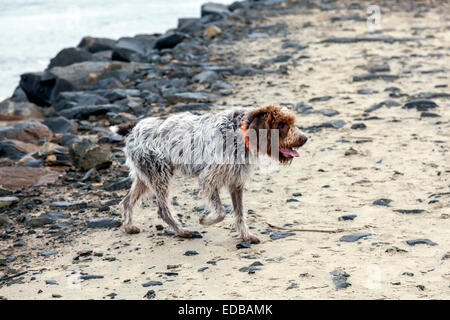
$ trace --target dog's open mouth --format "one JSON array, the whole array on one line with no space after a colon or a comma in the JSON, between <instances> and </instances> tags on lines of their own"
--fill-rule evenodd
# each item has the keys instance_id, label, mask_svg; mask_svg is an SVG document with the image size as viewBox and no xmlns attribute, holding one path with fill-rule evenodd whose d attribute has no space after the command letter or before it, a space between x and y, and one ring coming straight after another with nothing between
<instances>
[{"instance_id":1,"label":"dog's open mouth","mask_svg":"<svg viewBox=\"0 0 450 320\"><path fill-rule=\"evenodd\" d=\"M291 148L281 148L280 146L279 151L285 158L289 158L299 157L299 153L295 150Z\"/></svg>"}]
</instances>

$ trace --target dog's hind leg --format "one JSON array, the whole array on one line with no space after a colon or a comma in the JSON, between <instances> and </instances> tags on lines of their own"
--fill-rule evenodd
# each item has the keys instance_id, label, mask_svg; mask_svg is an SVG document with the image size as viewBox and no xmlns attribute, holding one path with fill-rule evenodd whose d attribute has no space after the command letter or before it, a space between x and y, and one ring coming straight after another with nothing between
<instances>
[{"instance_id":1,"label":"dog's hind leg","mask_svg":"<svg viewBox=\"0 0 450 320\"><path fill-rule=\"evenodd\" d=\"M243 241L250 242L256 244L260 242L260 241L255 235L251 234L245 222L244 214L243 209L243 186L239 185L233 185L229 187L232 200L234 213L235 217L235 225L236 229Z\"/></svg>"},{"instance_id":2,"label":"dog's hind leg","mask_svg":"<svg viewBox=\"0 0 450 320\"><path fill-rule=\"evenodd\" d=\"M211 225L223 221L226 215L224 208L221 201L218 189L215 187L212 188L204 183L202 185L202 193L205 198L207 202L207 207L210 211L209 215L203 214L200 218L200 223L203 225Z\"/></svg>"},{"instance_id":3,"label":"dog's hind leg","mask_svg":"<svg viewBox=\"0 0 450 320\"><path fill-rule=\"evenodd\" d=\"M153 173L146 182L150 184L149 186L154 193L156 198L156 202L158 207L158 216L174 230L178 236L185 238L191 238L193 233L192 231L184 229L181 225L177 219L175 219L170 211L168 200L169 192L170 179L173 174L166 171L163 173Z\"/></svg>"},{"instance_id":4,"label":"dog's hind leg","mask_svg":"<svg viewBox=\"0 0 450 320\"><path fill-rule=\"evenodd\" d=\"M123 225L124 229L127 233L132 234L139 233L140 229L132 224L132 217L134 208L136 204L142 196L142 195L148 191L147 186L139 178L135 178L135 179L129 192L126 197L122 201L123 209L124 209L122 217L123 219Z\"/></svg>"}]
</instances>

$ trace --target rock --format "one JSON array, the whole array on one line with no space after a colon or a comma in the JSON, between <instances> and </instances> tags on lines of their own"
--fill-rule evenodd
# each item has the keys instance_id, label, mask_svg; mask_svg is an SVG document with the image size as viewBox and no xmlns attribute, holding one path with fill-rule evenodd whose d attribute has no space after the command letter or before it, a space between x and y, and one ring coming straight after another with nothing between
<instances>
[{"instance_id":1,"label":"rock","mask_svg":"<svg viewBox=\"0 0 450 320\"><path fill-rule=\"evenodd\" d=\"M15 161L19 160L27 154L35 152L39 150L39 147L35 145L16 140L2 140L0 143L0 158L7 158Z\"/></svg>"},{"instance_id":2,"label":"rock","mask_svg":"<svg viewBox=\"0 0 450 320\"><path fill-rule=\"evenodd\" d=\"M45 284L50 285L58 285L57 281L55 280L45 280Z\"/></svg>"},{"instance_id":3,"label":"rock","mask_svg":"<svg viewBox=\"0 0 450 320\"><path fill-rule=\"evenodd\" d=\"M154 290L150 290L144 295L144 299L145 298L149 300L153 299L157 296L156 295Z\"/></svg>"},{"instance_id":4,"label":"rock","mask_svg":"<svg viewBox=\"0 0 450 320\"><path fill-rule=\"evenodd\" d=\"M99 145L95 144L89 140L85 139L81 141L76 141L72 143L69 149L70 154L75 165L82 170L86 171L95 167L97 170L107 168L112 164L110 152L100 147Z\"/></svg>"},{"instance_id":5,"label":"rock","mask_svg":"<svg viewBox=\"0 0 450 320\"><path fill-rule=\"evenodd\" d=\"M442 258L440 259L442 260L446 260L450 259L450 252L449 252L445 254L444 254Z\"/></svg>"},{"instance_id":6,"label":"rock","mask_svg":"<svg viewBox=\"0 0 450 320\"><path fill-rule=\"evenodd\" d=\"M267 38L270 36L266 33L255 32L248 34L248 38L251 39L262 39Z\"/></svg>"},{"instance_id":7,"label":"rock","mask_svg":"<svg viewBox=\"0 0 450 320\"><path fill-rule=\"evenodd\" d=\"M59 252L55 251L48 251L46 252L40 252L39 255L45 257L49 257L53 255L55 255Z\"/></svg>"},{"instance_id":8,"label":"rock","mask_svg":"<svg viewBox=\"0 0 450 320\"><path fill-rule=\"evenodd\" d=\"M66 48L60 51L55 57L51 59L48 68L49 70L53 67L62 67L70 65L76 63L87 61L97 61L100 59L90 53L80 48L69 47L71 48Z\"/></svg>"},{"instance_id":9,"label":"rock","mask_svg":"<svg viewBox=\"0 0 450 320\"><path fill-rule=\"evenodd\" d=\"M211 25L207 27L204 32L204 37L213 38L221 34L222 34L222 30L218 27L215 25Z\"/></svg>"},{"instance_id":10,"label":"rock","mask_svg":"<svg viewBox=\"0 0 450 320\"><path fill-rule=\"evenodd\" d=\"M191 235L191 238L203 238L203 236L197 231L193 231Z\"/></svg>"},{"instance_id":11,"label":"rock","mask_svg":"<svg viewBox=\"0 0 450 320\"><path fill-rule=\"evenodd\" d=\"M353 81L355 82L373 80L379 80L379 79L387 81L392 81L398 79L398 76L394 75L387 74L369 73L370 74L365 74L353 77Z\"/></svg>"},{"instance_id":12,"label":"rock","mask_svg":"<svg viewBox=\"0 0 450 320\"><path fill-rule=\"evenodd\" d=\"M129 62L135 61L140 62L146 62L147 58L150 54L156 42L157 37L150 35L138 35L134 37L123 37L118 40L115 45L113 49L112 56L112 60L115 60Z\"/></svg>"},{"instance_id":13,"label":"rock","mask_svg":"<svg viewBox=\"0 0 450 320\"><path fill-rule=\"evenodd\" d=\"M256 261L255 262L251 264L251 265L247 267L243 267L238 270L241 272L247 272L250 274L256 273L254 272L262 269L257 267L259 266L263 266L262 262Z\"/></svg>"},{"instance_id":14,"label":"rock","mask_svg":"<svg viewBox=\"0 0 450 320\"><path fill-rule=\"evenodd\" d=\"M100 62L89 61L85 62L76 63L63 67L54 67L44 72L26 73L21 75L20 86L26 94L29 101L41 106L50 106L57 97L62 91L73 91L83 88L86 84L88 77L92 75L101 73L105 67L110 63L106 62Z\"/></svg>"},{"instance_id":15,"label":"rock","mask_svg":"<svg viewBox=\"0 0 450 320\"><path fill-rule=\"evenodd\" d=\"M75 210L79 210L87 208L87 203L85 202L77 202L61 201L58 201L50 203L50 208L55 209Z\"/></svg>"},{"instance_id":16,"label":"rock","mask_svg":"<svg viewBox=\"0 0 450 320\"><path fill-rule=\"evenodd\" d=\"M418 285L416 286L419 290L424 291L425 290L425 286L421 285Z\"/></svg>"},{"instance_id":17,"label":"rock","mask_svg":"<svg viewBox=\"0 0 450 320\"><path fill-rule=\"evenodd\" d=\"M107 191L127 190L131 188L132 182L130 177L124 177L126 178L122 178L118 181L110 183L104 186L103 189Z\"/></svg>"},{"instance_id":18,"label":"rock","mask_svg":"<svg viewBox=\"0 0 450 320\"><path fill-rule=\"evenodd\" d=\"M118 113L122 111L122 108L117 105L113 104L107 104L103 105L96 105L80 106L74 107L70 109L66 109L59 112L60 115L70 119L87 119L91 116L105 115L110 112Z\"/></svg>"},{"instance_id":19,"label":"rock","mask_svg":"<svg viewBox=\"0 0 450 320\"><path fill-rule=\"evenodd\" d=\"M433 118L442 117L439 114L430 112L422 112L420 116L422 118Z\"/></svg>"},{"instance_id":20,"label":"rock","mask_svg":"<svg viewBox=\"0 0 450 320\"><path fill-rule=\"evenodd\" d=\"M211 88L213 91L220 90L228 90L232 88L233 86L233 85L227 82L226 82L219 80L215 82L214 83Z\"/></svg>"},{"instance_id":21,"label":"rock","mask_svg":"<svg viewBox=\"0 0 450 320\"><path fill-rule=\"evenodd\" d=\"M20 121L10 126L0 128L0 140L10 139L19 140L24 142L35 143L39 142L42 139L50 139L53 135L49 128L45 125L39 122L34 120L28 121Z\"/></svg>"},{"instance_id":22,"label":"rock","mask_svg":"<svg viewBox=\"0 0 450 320\"><path fill-rule=\"evenodd\" d=\"M371 235L371 233L364 233L359 232L351 234L342 236L339 240L339 241L344 242L354 242L359 240L359 239L367 237Z\"/></svg>"},{"instance_id":23,"label":"rock","mask_svg":"<svg viewBox=\"0 0 450 320\"><path fill-rule=\"evenodd\" d=\"M433 109L439 107L436 103L431 100L423 99L415 99L407 102L403 107L405 109L409 109L416 108L417 111L428 111L429 109Z\"/></svg>"},{"instance_id":24,"label":"rock","mask_svg":"<svg viewBox=\"0 0 450 320\"><path fill-rule=\"evenodd\" d=\"M116 228L121 226L121 221L112 219L113 218L93 218L88 221L88 228Z\"/></svg>"},{"instance_id":25,"label":"rock","mask_svg":"<svg viewBox=\"0 0 450 320\"><path fill-rule=\"evenodd\" d=\"M205 70L207 71L202 71L202 72L194 76L193 79L195 82L204 83L211 83L217 80L218 80L219 77L217 73L213 71L211 71Z\"/></svg>"},{"instance_id":26,"label":"rock","mask_svg":"<svg viewBox=\"0 0 450 320\"><path fill-rule=\"evenodd\" d=\"M61 92L58 96L53 104L54 110L58 112L63 110L68 109L79 106L96 105L101 105L108 104L110 101L107 99L96 93L90 92Z\"/></svg>"},{"instance_id":27,"label":"rock","mask_svg":"<svg viewBox=\"0 0 450 320\"><path fill-rule=\"evenodd\" d=\"M414 246L418 244L425 244L431 246L435 246L438 244L428 239L416 239L414 240L407 240L406 243L411 246Z\"/></svg>"},{"instance_id":28,"label":"rock","mask_svg":"<svg viewBox=\"0 0 450 320\"><path fill-rule=\"evenodd\" d=\"M105 277L101 275L95 275L83 274L85 275L80 275L79 279L82 280L101 279L102 279Z\"/></svg>"},{"instance_id":29,"label":"rock","mask_svg":"<svg viewBox=\"0 0 450 320\"><path fill-rule=\"evenodd\" d=\"M396 209L398 210L394 210L392 211L404 214L419 214L424 212L426 210L418 209Z\"/></svg>"},{"instance_id":30,"label":"rock","mask_svg":"<svg viewBox=\"0 0 450 320\"><path fill-rule=\"evenodd\" d=\"M0 227L5 226L12 225L13 223L13 221L7 217L2 215L0 215Z\"/></svg>"},{"instance_id":31,"label":"rock","mask_svg":"<svg viewBox=\"0 0 450 320\"><path fill-rule=\"evenodd\" d=\"M176 105L172 108L173 112L184 112L199 111L201 110L206 111L210 110L210 108L209 104L205 103L188 103L186 104L182 104Z\"/></svg>"},{"instance_id":32,"label":"rock","mask_svg":"<svg viewBox=\"0 0 450 320\"><path fill-rule=\"evenodd\" d=\"M204 4L201 7L201 17L203 17L210 16L210 17L212 21L219 20L223 19L231 15L231 12L229 11L227 6L222 4L209 2Z\"/></svg>"},{"instance_id":33,"label":"rock","mask_svg":"<svg viewBox=\"0 0 450 320\"><path fill-rule=\"evenodd\" d=\"M44 119L43 123L55 134L75 133L77 130L77 125L75 122L71 121L64 117L58 116L60 117L51 117Z\"/></svg>"},{"instance_id":34,"label":"rock","mask_svg":"<svg viewBox=\"0 0 450 320\"><path fill-rule=\"evenodd\" d=\"M160 50L167 49L171 49L178 45L180 43L186 38L185 34L174 32L176 33L169 33L162 36L157 40L154 46L154 49Z\"/></svg>"},{"instance_id":35,"label":"rock","mask_svg":"<svg viewBox=\"0 0 450 320\"><path fill-rule=\"evenodd\" d=\"M295 235L295 233L291 232L285 232L275 231L270 235L270 239L272 240L276 240L288 237L289 236Z\"/></svg>"},{"instance_id":36,"label":"rock","mask_svg":"<svg viewBox=\"0 0 450 320\"><path fill-rule=\"evenodd\" d=\"M238 243L236 246L237 249L244 249L251 248L251 243L249 242L240 242L242 243Z\"/></svg>"},{"instance_id":37,"label":"rock","mask_svg":"<svg viewBox=\"0 0 450 320\"><path fill-rule=\"evenodd\" d=\"M353 125L352 123L351 129L357 130L358 129L365 129L368 127L363 123L354 123Z\"/></svg>"},{"instance_id":38,"label":"rock","mask_svg":"<svg viewBox=\"0 0 450 320\"><path fill-rule=\"evenodd\" d=\"M38 119L43 118L44 114L43 109L42 109L33 103L25 101L16 102L11 99L4 99L0 104L0 115L4 115L17 116L19 121L20 117L27 118L31 118Z\"/></svg>"},{"instance_id":39,"label":"rock","mask_svg":"<svg viewBox=\"0 0 450 320\"><path fill-rule=\"evenodd\" d=\"M78 45L79 48L82 48L91 53L97 53L97 52L113 50L115 46L116 41L112 39L106 38L99 38L87 36L82 39Z\"/></svg>"},{"instance_id":40,"label":"rock","mask_svg":"<svg viewBox=\"0 0 450 320\"><path fill-rule=\"evenodd\" d=\"M55 220L51 217L50 216L45 214L41 214L40 216L34 217L29 218L26 222L26 225L32 228L42 227L50 224L54 224L55 222Z\"/></svg>"},{"instance_id":41,"label":"rock","mask_svg":"<svg viewBox=\"0 0 450 320\"><path fill-rule=\"evenodd\" d=\"M217 96L213 94L205 92L182 92L180 93L172 93L164 96L164 97L169 103L174 104L182 102L201 102L205 103L210 102L214 102L217 98Z\"/></svg>"},{"instance_id":42,"label":"rock","mask_svg":"<svg viewBox=\"0 0 450 320\"><path fill-rule=\"evenodd\" d=\"M54 184L62 177L62 173L50 171L39 168L17 167L0 167L0 186L5 189L15 191L23 188L40 185Z\"/></svg>"},{"instance_id":43,"label":"rock","mask_svg":"<svg viewBox=\"0 0 450 320\"><path fill-rule=\"evenodd\" d=\"M393 201L391 199L381 198L376 200L371 204L378 206L384 206L389 207L391 202Z\"/></svg>"},{"instance_id":44,"label":"rock","mask_svg":"<svg viewBox=\"0 0 450 320\"><path fill-rule=\"evenodd\" d=\"M338 218L339 221L343 221L352 220L358 216L354 214L351 215L344 215Z\"/></svg>"},{"instance_id":45,"label":"rock","mask_svg":"<svg viewBox=\"0 0 450 320\"><path fill-rule=\"evenodd\" d=\"M376 65L371 67L370 67L369 71L370 73L385 72L389 72L390 70L390 69L389 65Z\"/></svg>"},{"instance_id":46,"label":"rock","mask_svg":"<svg viewBox=\"0 0 450 320\"><path fill-rule=\"evenodd\" d=\"M350 275L344 271L339 269L338 269L331 272L330 273L332 276L332 280L336 288L336 290L343 289L348 287L352 285L351 284L347 282L348 277L350 277Z\"/></svg>"},{"instance_id":47,"label":"rock","mask_svg":"<svg viewBox=\"0 0 450 320\"><path fill-rule=\"evenodd\" d=\"M193 250L189 250L184 253L185 256L189 256L198 255L198 252Z\"/></svg>"},{"instance_id":48,"label":"rock","mask_svg":"<svg viewBox=\"0 0 450 320\"><path fill-rule=\"evenodd\" d=\"M159 286L163 285L163 283L159 281L150 281L141 285L144 287L157 286Z\"/></svg>"},{"instance_id":49,"label":"rock","mask_svg":"<svg viewBox=\"0 0 450 320\"><path fill-rule=\"evenodd\" d=\"M295 49L297 51L303 50L307 48L308 47L307 45L303 45L297 42L293 41L287 41L282 44L282 49L289 49L287 48Z\"/></svg>"}]
</instances>

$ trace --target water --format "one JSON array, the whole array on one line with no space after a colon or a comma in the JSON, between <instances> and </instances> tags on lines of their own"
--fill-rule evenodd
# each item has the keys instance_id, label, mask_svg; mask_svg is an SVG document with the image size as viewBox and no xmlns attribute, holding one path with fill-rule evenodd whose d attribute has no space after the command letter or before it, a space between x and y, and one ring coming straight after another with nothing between
<instances>
[{"instance_id":1,"label":"water","mask_svg":"<svg viewBox=\"0 0 450 320\"><path fill-rule=\"evenodd\" d=\"M171 0L167 1L155 0L27 0L0 0L0 101L10 96L19 82L20 74L27 72L44 70L51 59L63 48L77 45L83 36L106 37L116 39L123 36L132 36L136 34L162 33L169 29L177 26L177 18L182 17L199 17L201 5L207 0ZM233 0L218 0L217 2L230 4Z\"/></svg>"}]
</instances>

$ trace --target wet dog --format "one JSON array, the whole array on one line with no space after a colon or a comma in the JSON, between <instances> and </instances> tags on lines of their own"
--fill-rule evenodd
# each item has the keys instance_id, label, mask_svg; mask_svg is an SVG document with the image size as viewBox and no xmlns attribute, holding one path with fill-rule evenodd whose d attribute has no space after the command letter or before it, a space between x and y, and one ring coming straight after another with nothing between
<instances>
[{"instance_id":1,"label":"wet dog","mask_svg":"<svg viewBox=\"0 0 450 320\"><path fill-rule=\"evenodd\" d=\"M307 138L295 125L295 115L284 108L277 106L267 106L253 109L241 109L197 116L188 112L167 117L150 117L142 120L135 125L128 125L114 128L115 132L124 135L128 135L125 149L126 161L133 182L131 189L122 201L123 209L123 225L126 232L132 234L140 231L132 222L133 209L141 197L150 191L155 195L158 208L158 215L175 231L178 236L188 238L194 236L192 231L184 229L170 211L168 199L171 178L176 170L185 174L198 177L201 191L206 201L209 214L201 215L200 224L209 225L222 221L226 214L219 196L219 190L223 187L228 188L232 200L236 229L243 241L259 244L259 239L251 233L245 222L243 207L243 194L244 186L259 158L266 157L284 164L288 164L299 155L296 149L306 144Z\"/></svg>"}]
</instances>

